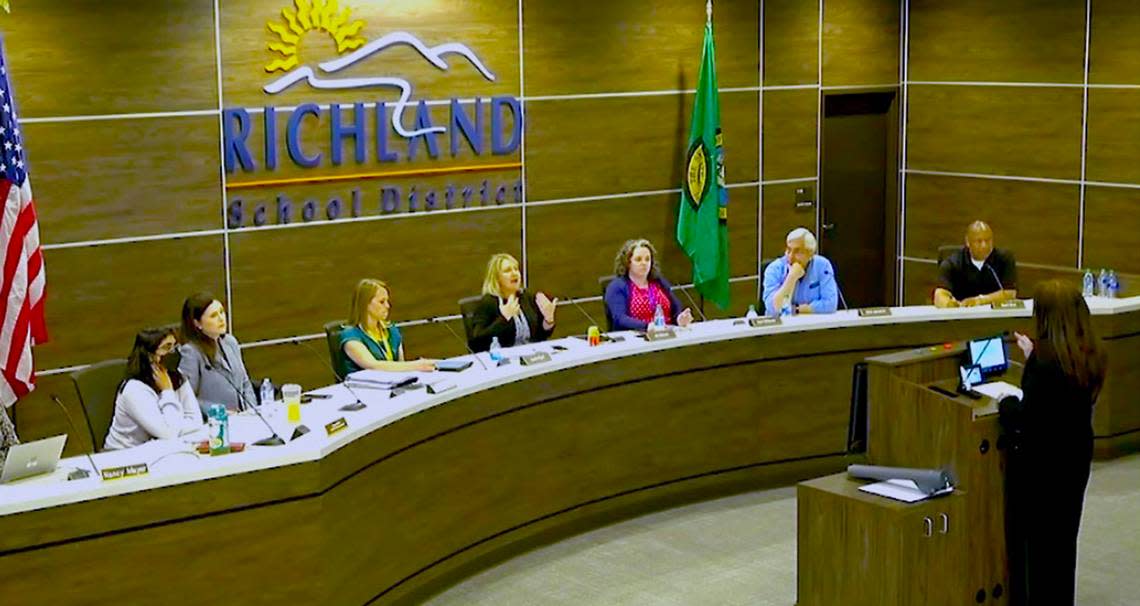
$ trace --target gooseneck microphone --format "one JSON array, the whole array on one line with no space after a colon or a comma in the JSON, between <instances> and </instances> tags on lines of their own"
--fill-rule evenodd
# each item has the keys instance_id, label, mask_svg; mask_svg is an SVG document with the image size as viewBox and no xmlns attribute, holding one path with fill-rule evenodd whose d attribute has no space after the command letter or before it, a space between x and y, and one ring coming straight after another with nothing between
<instances>
[{"instance_id":1,"label":"gooseneck microphone","mask_svg":"<svg viewBox=\"0 0 1140 606\"><path fill-rule=\"evenodd\" d=\"M590 323L591 326L600 326L593 317L589 314L585 310L579 303L576 299L572 298L568 298L564 300L568 300ZM603 299L603 306L605 303Z\"/></svg>"},{"instance_id":2,"label":"gooseneck microphone","mask_svg":"<svg viewBox=\"0 0 1140 606\"><path fill-rule=\"evenodd\" d=\"M688 292L687 289L682 288L678 288L686 297L692 305L691 309L695 309L700 316L702 321L707 321L707 318L695 301Z\"/></svg>"},{"instance_id":3,"label":"gooseneck microphone","mask_svg":"<svg viewBox=\"0 0 1140 606\"><path fill-rule=\"evenodd\" d=\"M57 395L53 394L49 394L49 398L57 404L63 412L70 428L77 435L79 434L78 430L65 406ZM88 478L90 474L86 469L78 468L68 474L68 481ZM95 462L90 452L85 452L93 470L97 474L101 473ZM92 449L98 448L96 444L92 444Z\"/></svg>"},{"instance_id":4,"label":"gooseneck microphone","mask_svg":"<svg viewBox=\"0 0 1140 606\"><path fill-rule=\"evenodd\" d=\"M270 432L272 436L253 442L253 445L260 446L278 446L286 443L268 422L262 414L256 405L252 405L246 401L244 390L240 389L230 378L226 373L219 372L218 374L231 386L238 398L238 405L245 410L252 410L255 414L263 423ZM229 361L219 343L218 350L228 365ZM207 368L212 370L212 368L207 360Z\"/></svg>"},{"instance_id":5,"label":"gooseneck microphone","mask_svg":"<svg viewBox=\"0 0 1140 606\"><path fill-rule=\"evenodd\" d=\"M988 268L995 279L999 287L999 290L1004 294L1005 289L1001 281L996 272L988 262L988 258L987 261L983 262L983 265Z\"/></svg>"},{"instance_id":6,"label":"gooseneck microphone","mask_svg":"<svg viewBox=\"0 0 1140 606\"><path fill-rule=\"evenodd\" d=\"M336 370L328 360L327 360L308 344L296 337L290 340L291 344L302 346L320 360L322 364L333 372L334 376L341 380L341 385L343 385L355 399L355 402L340 407L339 410L346 411L356 411L363 410L366 406L349 384L347 377L342 377Z\"/></svg>"},{"instance_id":7,"label":"gooseneck microphone","mask_svg":"<svg viewBox=\"0 0 1140 606\"><path fill-rule=\"evenodd\" d=\"M470 347L465 340L460 337L449 325L447 320L440 317L434 317L429 319L429 323L437 323L443 325L448 332L458 341L461 343L465 351L473 357L485 371L489 368Z\"/></svg>"}]
</instances>

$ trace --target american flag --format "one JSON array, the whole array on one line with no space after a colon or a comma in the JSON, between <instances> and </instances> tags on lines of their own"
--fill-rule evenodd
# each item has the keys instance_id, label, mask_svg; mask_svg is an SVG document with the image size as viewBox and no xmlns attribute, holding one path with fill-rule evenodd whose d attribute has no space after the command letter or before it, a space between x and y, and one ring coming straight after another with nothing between
<instances>
[{"instance_id":1,"label":"american flag","mask_svg":"<svg viewBox=\"0 0 1140 606\"><path fill-rule=\"evenodd\" d=\"M0 195L4 196L3 214L0 218L0 337L0 370L4 379L0 383L0 405L7 407L34 389L35 377L31 345L45 342L47 337L44 309L46 276L32 194L28 177L24 150L9 79L5 50L0 39Z\"/></svg>"}]
</instances>

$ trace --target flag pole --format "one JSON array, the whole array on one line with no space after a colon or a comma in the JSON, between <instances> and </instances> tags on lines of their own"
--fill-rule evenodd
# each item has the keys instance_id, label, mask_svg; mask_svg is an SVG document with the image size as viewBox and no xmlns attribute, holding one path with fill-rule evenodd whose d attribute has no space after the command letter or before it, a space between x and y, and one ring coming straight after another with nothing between
<instances>
[{"instance_id":1,"label":"flag pole","mask_svg":"<svg viewBox=\"0 0 1140 606\"><path fill-rule=\"evenodd\" d=\"M707 17L706 24L711 26L712 12L712 0L707 0L706 5L706 13Z\"/></svg>"}]
</instances>

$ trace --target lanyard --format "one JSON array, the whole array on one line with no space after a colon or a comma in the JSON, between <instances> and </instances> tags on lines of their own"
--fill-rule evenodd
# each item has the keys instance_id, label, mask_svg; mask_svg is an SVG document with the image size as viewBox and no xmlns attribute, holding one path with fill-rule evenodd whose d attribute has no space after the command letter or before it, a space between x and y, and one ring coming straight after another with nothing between
<instances>
[{"instance_id":1,"label":"lanyard","mask_svg":"<svg viewBox=\"0 0 1140 606\"><path fill-rule=\"evenodd\" d=\"M394 361L394 354L389 339L389 331L386 328L378 333L378 339L369 334L367 330L364 332L375 341L378 341L382 345L382 349L384 356L387 361Z\"/></svg>"}]
</instances>

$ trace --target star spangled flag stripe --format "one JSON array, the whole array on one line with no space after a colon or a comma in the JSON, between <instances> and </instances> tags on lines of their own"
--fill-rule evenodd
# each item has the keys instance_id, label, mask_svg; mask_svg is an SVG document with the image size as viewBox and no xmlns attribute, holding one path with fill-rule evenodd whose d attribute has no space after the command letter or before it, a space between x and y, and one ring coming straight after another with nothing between
<instances>
[{"instance_id":1,"label":"star spangled flag stripe","mask_svg":"<svg viewBox=\"0 0 1140 606\"><path fill-rule=\"evenodd\" d=\"M32 346L47 340L44 306L46 287L46 275L31 187L27 175L15 105L8 76L6 54L0 38L0 194L4 199L3 213L0 217L0 309L0 392L0 405L7 407L34 389L35 380Z\"/></svg>"}]
</instances>

